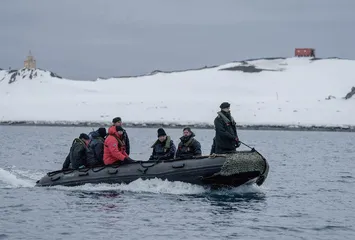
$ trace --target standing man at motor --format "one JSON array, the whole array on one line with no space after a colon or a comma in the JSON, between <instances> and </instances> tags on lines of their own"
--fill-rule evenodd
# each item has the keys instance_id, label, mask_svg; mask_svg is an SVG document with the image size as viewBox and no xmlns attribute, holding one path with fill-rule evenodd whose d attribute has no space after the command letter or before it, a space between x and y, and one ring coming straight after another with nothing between
<instances>
[{"instance_id":1,"label":"standing man at motor","mask_svg":"<svg viewBox=\"0 0 355 240\"><path fill-rule=\"evenodd\" d=\"M123 129L123 140L125 144L125 150L128 155L130 154L130 144L129 140L128 135L125 129ZM115 117L114 119L113 117L112 124L114 126L118 126L122 127L122 121L120 117Z\"/></svg>"},{"instance_id":2,"label":"standing man at motor","mask_svg":"<svg viewBox=\"0 0 355 240\"><path fill-rule=\"evenodd\" d=\"M227 102L223 102L220 106L221 111L219 111L217 116L214 121L215 133L216 131L215 140L215 153L217 154L230 153L235 152L240 145L236 127L236 123L231 115L230 108L230 104Z\"/></svg>"}]
</instances>

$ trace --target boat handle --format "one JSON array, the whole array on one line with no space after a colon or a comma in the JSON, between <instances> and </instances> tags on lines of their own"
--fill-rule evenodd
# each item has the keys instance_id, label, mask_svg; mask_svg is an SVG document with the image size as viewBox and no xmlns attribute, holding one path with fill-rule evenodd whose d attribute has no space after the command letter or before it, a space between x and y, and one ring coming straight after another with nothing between
<instances>
[{"instance_id":1,"label":"boat handle","mask_svg":"<svg viewBox=\"0 0 355 240\"><path fill-rule=\"evenodd\" d=\"M111 174L117 174L118 170L119 169L115 169L112 171L113 170L108 170L108 173Z\"/></svg>"},{"instance_id":2,"label":"boat handle","mask_svg":"<svg viewBox=\"0 0 355 240\"><path fill-rule=\"evenodd\" d=\"M60 179L60 176L55 176L57 177L51 177L51 181L56 181Z\"/></svg>"},{"instance_id":3,"label":"boat handle","mask_svg":"<svg viewBox=\"0 0 355 240\"><path fill-rule=\"evenodd\" d=\"M92 168L93 173L94 172L98 172L106 168L106 166L104 166L96 170L93 169L95 168Z\"/></svg>"},{"instance_id":4,"label":"boat handle","mask_svg":"<svg viewBox=\"0 0 355 240\"><path fill-rule=\"evenodd\" d=\"M181 163L183 164L175 165L173 163L172 168L183 168L185 165L185 163Z\"/></svg>"},{"instance_id":5,"label":"boat handle","mask_svg":"<svg viewBox=\"0 0 355 240\"><path fill-rule=\"evenodd\" d=\"M83 172L78 174L80 176L86 176L90 174L87 172Z\"/></svg>"},{"instance_id":6,"label":"boat handle","mask_svg":"<svg viewBox=\"0 0 355 240\"><path fill-rule=\"evenodd\" d=\"M148 168L143 169L145 170L139 169L137 169L138 171L144 174L145 174L148 169Z\"/></svg>"}]
</instances>

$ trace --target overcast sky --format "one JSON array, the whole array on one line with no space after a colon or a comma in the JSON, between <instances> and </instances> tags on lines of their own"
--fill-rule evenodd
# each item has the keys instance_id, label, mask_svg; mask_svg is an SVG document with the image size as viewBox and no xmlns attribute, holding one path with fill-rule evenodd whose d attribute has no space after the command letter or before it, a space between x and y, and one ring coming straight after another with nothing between
<instances>
[{"instance_id":1,"label":"overcast sky","mask_svg":"<svg viewBox=\"0 0 355 240\"><path fill-rule=\"evenodd\" d=\"M94 79L101 77L144 74L156 70L174 70L222 64L230 61L263 57L293 57L295 47L314 47L318 57L329 57L333 56L355 59L355 0L141 0L132 0L126 1L114 0L0 0L0 68L20 68L30 49L37 60L37 67L53 71L62 76L74 79Z\"/></svg>"}]
</instances>

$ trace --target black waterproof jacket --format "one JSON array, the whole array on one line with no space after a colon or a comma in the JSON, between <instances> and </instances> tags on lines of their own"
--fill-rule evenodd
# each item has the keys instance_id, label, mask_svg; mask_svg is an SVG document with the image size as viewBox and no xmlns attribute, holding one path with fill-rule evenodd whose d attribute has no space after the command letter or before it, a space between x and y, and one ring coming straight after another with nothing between
<instances>
[{"instance_id":1,"label":"black waterproof jacket","mask_svg":"<svg viewBox=\"0 0 355 240\"><path fill-rule=\"evenodd\" d=\"M201 148L201 144L194 138L196 134L192 133L193 134L188 137L184 137L183 135L180 139L181 140L178 146L178 148L176 154L176 158L181 158L186 159L191 158L195 156L201 156L202 153Z\"/></svg>"},{"instance_id":2,"label":"black waterproof jacket","mask_svg":"<svg viewBox=\"0 0 355 240\"><path fill-rule=\"evenodd\" d=\"M74 169L78 169L81 166L87 166L87 149L86 145L84 141L78 138L75 138L70 149L70 151L63 165L63 169L70 168Z\"/></svg>"},{"instance_id":3,"label":"black waterproof jacket","mask_svg":"<svg viewBox=\"0 0 355 240\"><path fill-rule=\"evenodd\" d=\"M218 116L217 116L214 121L215 133L216 131L215 140L215 153L223 153L234 152L236 149L238 144L237 143L236 138L238 138L237 130L236 127L236 123L231 115L228 113L221 111L222 112L218 112Z\"/></svg>"}]
</instances>

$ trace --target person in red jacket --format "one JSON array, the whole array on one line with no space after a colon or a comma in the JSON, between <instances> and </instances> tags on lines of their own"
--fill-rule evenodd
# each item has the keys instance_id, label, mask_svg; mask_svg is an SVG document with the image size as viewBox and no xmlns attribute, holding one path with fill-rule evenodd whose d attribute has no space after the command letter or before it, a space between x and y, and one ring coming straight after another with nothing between
<instances>
[{"instance_id":1,"label":"person in red jacket","mask_svg":"<svg viewBox=\"0 0 355 240\"><path fill-rule=\"evenodd\" d=\"M104 143L104 155L103 160L105 165L107 165L115 163L119 161L126 163L130 163L135 162L135 161L131 159L125 151L125 143L123 139L123 128L120 126L111 126L108 130L108 135Z\"/></svg>"}]
</instances>

